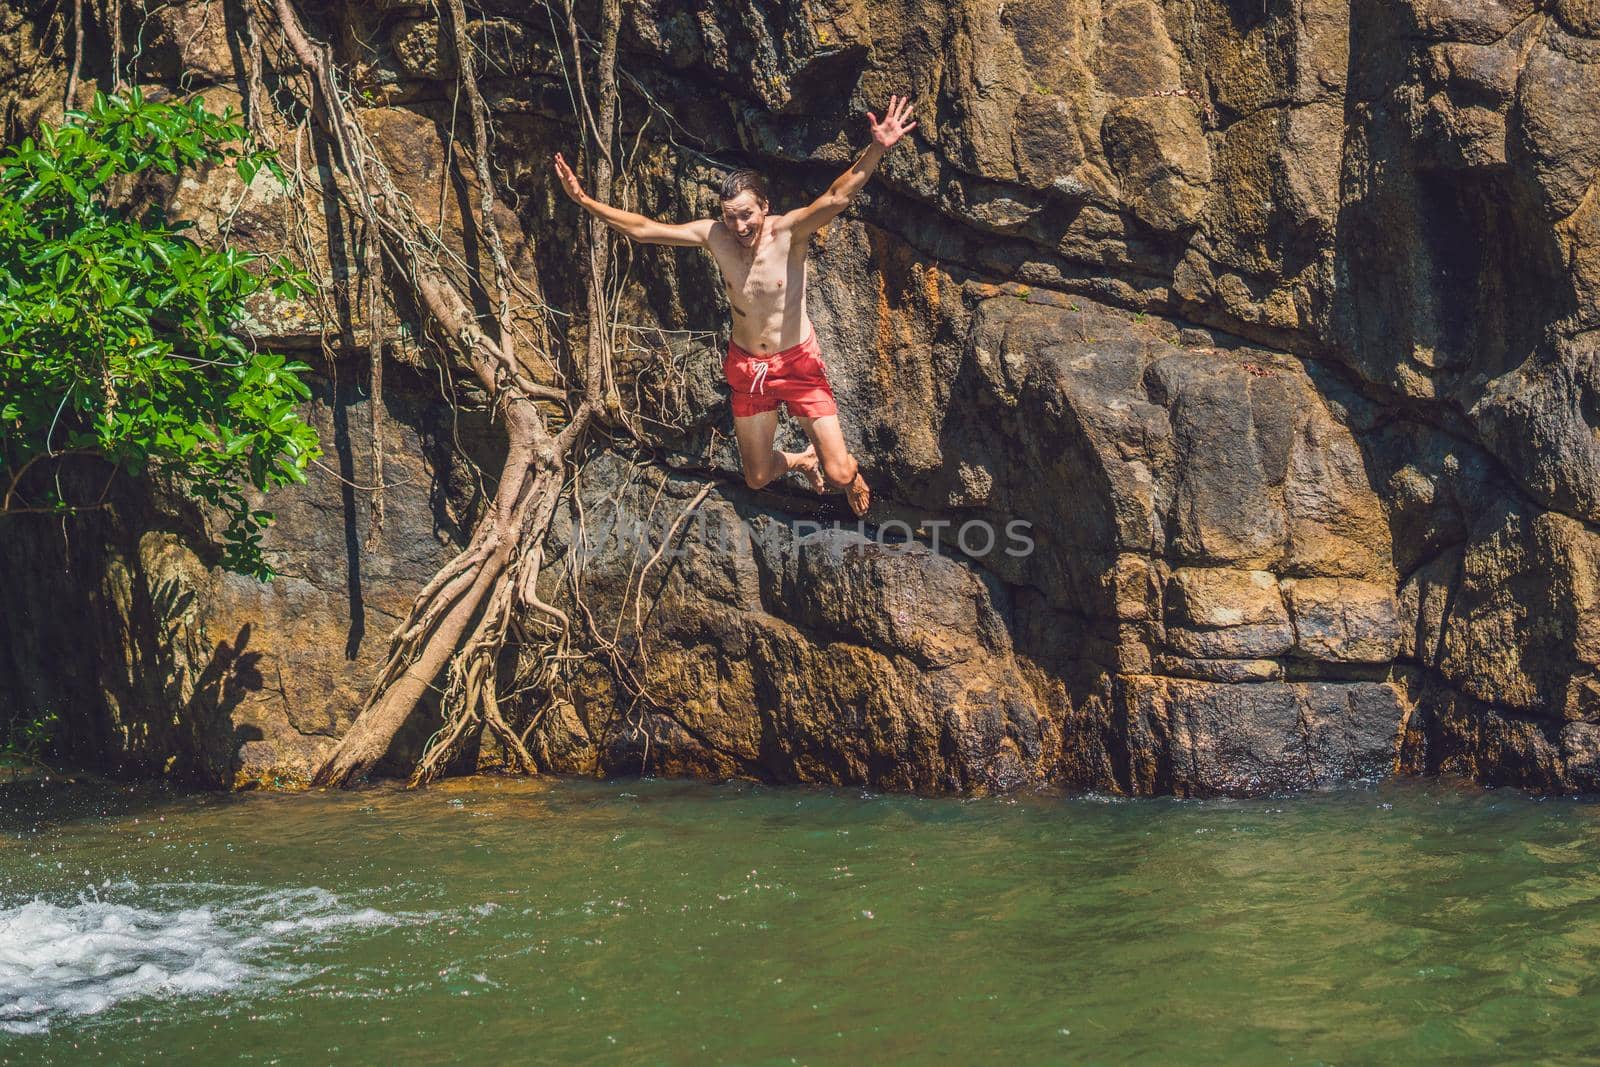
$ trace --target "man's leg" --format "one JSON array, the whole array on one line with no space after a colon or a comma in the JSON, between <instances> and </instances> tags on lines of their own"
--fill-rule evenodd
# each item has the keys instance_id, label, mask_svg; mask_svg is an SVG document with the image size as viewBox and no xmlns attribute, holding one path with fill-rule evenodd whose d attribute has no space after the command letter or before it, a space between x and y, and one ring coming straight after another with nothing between
<instances>
[{"instance_id":1,"label":"man's leg","mask_svg":"<svg viewBox=\"0 0 1600 1067\"><path fill-rule=\"evenodd\" d=\"M845 491L849 504L856 515L864 515L870 506L870 490L860 473L858 463L846 446L838 416L834 414L812 418L799 417L799 421L813 444L824 478L829 486Z\"/></svg>"},{"instance_id":2,"label":"man's leg","mask_svg":"<svg viewBox=\"0 0 1600 1067\"><path fill-rule=\"evenodd\" d=\"M778 420L778 412L773 410L734 419L735 429L744 474L750 489L761 489L790 470L797 469L804 471L818 493L823 490L815 447L799 453L790 453L777 450L773 447Z\"/></svg>"}]
</instances>

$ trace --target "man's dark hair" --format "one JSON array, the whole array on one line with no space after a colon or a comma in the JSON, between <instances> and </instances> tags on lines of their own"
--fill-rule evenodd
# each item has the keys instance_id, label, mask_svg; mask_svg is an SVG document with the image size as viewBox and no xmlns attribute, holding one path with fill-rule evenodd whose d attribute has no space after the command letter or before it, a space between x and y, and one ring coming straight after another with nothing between
<instances>
[{"instance_id":1,"label":"man's dark hair","mask_svg":"<svg viewBox=\"0 0 1600 1067\"><path fill-rule=\"evenodd\" d=\"M759 201L768 202L768 196L766 180L759 172L749 169L741 169L729 173L723 181L720 193L720 201L727 202L747 191L754 193Z\"/></svg>"}]
</instances>

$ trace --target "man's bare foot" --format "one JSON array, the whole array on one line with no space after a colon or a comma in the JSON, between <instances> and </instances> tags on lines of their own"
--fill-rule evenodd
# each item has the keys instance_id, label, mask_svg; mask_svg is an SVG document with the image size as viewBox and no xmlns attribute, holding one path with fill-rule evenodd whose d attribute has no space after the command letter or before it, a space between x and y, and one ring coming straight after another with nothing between
<instances>
[{"instance_id":1,"label":"man's bare foot","mask_svg":"<svg viewBox=\"0 0 1600 1067\"><path fill-rule=\"evenodd\" d=\"M853 480L845 489L847 500L853 512L859 516L864 516L870 507L871 499L870 489L858 470Z\"/></svg>"},{"instance_id":2,"label":"man's bare foot","mask_svg":"<svg viewBox=\"0 0 1600 1067\"><path fill-rule=\"evenodd\" d=\"M827 492L827 487L814 446L807 448L804 452L799 453L800 461L796 466L808 480L816 493L821 494Z\"/></svg>"}]
</instances>

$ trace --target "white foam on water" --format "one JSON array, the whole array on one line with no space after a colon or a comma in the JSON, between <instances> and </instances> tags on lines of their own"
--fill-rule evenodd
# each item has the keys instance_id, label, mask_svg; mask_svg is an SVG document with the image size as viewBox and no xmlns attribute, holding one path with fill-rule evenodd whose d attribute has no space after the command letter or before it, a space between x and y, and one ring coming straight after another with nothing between
<instances>
[{"instance_id":1,"label":"white foam on water","mask_svg":"<svg viewBox=\"0 0 1600 1067\"><path fill-rule=\"evenodd\" d=\"M261 965L262 951L281 944L299 945L324 941L342 930L380 928L423 916L396 916L368 907L354 909L320 887L249 893L241 899L216 901L218 886L156 886L166 895L191 896L196 888L210 901L202 906L161 909L95 899L62 906L39 898L0 909L0 1033L25 1034L46 1032L55 1018L93 1015L135 998L214 995L253 981L287 981L295 975Z\"/></svg>"}]
</instances>

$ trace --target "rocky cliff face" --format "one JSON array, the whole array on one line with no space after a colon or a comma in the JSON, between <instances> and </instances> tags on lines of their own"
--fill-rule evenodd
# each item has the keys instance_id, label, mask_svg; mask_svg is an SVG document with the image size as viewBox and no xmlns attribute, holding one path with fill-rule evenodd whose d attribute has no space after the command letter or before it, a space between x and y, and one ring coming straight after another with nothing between
<instances>
[{"instance_id":1,"label":"rocky cliff face","mask_svg":"<svg viewBox=\"0 0 1600 1067\"><path fill-rule=\"evenodd\" d=\"M634 205L664 218L711 215L722 170L752 164L771 174L780 211L818 193L864 142L863 114L897 92L916 98L920 128L812 250L810 305L851 441L877 494L868 526L794 484L757 494L743 488L718 372L726 306L710 259L695 251L634 249L624 308L653 346L637 367L675 367L670 426L656 431L666 467L607 452L585 466L552 552L584 571L596 615L614 618L666 530L701 485L713 487L671 552L644 575L649 641L625 646L653 693L647 706L623 697L598 668L532 728L537 756L557 772L728 775L951 792L1050 783L1131 793L1258 792L1381 774L1444 771L1552 790L1600 787L1600 371L1599 16L1580 0L1271 0L1006 0L750 3L629 0L622 42ZM394 620L460 536L475 490L462 454L494 455L486 411L453 420L431 372L397 367L384 393L385 521L369 539L369 425L355 304L328 335L307 308L264 309L259 333L314 354L328 379L313 413L329 445L328 470L278 500L273 545L285 577L267 587L216 574L191 547L198 518L140 497L63 548L59 529L12 528L0 552L12 603L0 671L14 707L61 706L81 754L224 781L300 777L349 722ZM544 7L490 1L476 13L515 255L538 265L558 305L578 308L576 212L553 188L547 157L574 139L568 87ZM462 211L471 182L446 161L454 65L431 7L388 1L312 12L351 70L376 142L464 256L480 254ZM236 4L197 0L124 13L141 31L137 81L238 99L243 29ZM219 175L161 192L173 208L260 248L292 240L276 193ZM47 19L14 3L6 16L12 121L23 126L58 100L63 72L40 53ZM337 294L344 233L337 221L310 236ZM88 625L62 646L54 612L66 600ZM74 568L70 594L53 574L65 553ZM403 334L390 351L418 365Z\"/></svg>"}]
</instances>

